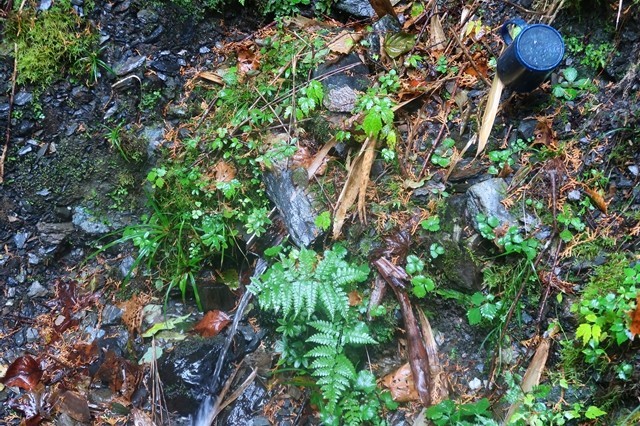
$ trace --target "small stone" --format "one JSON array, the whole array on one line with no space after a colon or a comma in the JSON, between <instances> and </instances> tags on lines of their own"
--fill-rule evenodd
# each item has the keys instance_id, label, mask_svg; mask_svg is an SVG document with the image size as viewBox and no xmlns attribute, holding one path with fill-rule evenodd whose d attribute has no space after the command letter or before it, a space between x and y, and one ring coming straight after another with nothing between
<instances>
[{"instance_id":1,"label":"small stone","mask_svg":"<svg viewBox=\"0 0 640 426\"><path fill-rule=\"evenodd\" d=\"M22 233L17 233L14 237L14 242L16 246L17 249L23 249L29 236L29 232L20 232Z\"/></svg>"},{"instance_id":2,"label":"small stone","mask_svg":"<svg viewBox=\"0 0 640 426\"><path fill-rule=\"evenodd\" d=\"M102 325L114 325L122 318L123 312L121 309L116 306L110 304L106 304L102 312Z\"/></svg>"},{"instance_id":3,"label":"small stone","mask_svg":"<svg viewBox=\"0 0 640 426\"><path fill-rule=\"evenodd\" d=\"M368 18L375 16L375 12L368 0L339 0L335 5L336 8L357 17Z\"/></svg>"},{"instance_id":4,"label":"small stone","mask_svg":"<svg viewBox=\"0 0 640 426\"><path fill-rule=\"evenodd\" d=\"M141 55L139 56L134 56L130 57L125 61L119 63L115 65L114 70L117 76L124 76L136 70L145 64L146 60L146 56Z\"/></svg>"},{"instance_id":5,"label":"small stone","mask_svg":"<svg viewBox=\"0 0 640 426\"><path fill-rule=\"evenodd\" d=\"M110 232L110 227L100 221L95 217L86 209L80 206L74 207L74 213L72 219L72 223L76 226L80 228L85 232L89 234L95 235L104 234Z\"/></svg>"},{"instance_id":6,"label":"small stone","mask_svg":"<svg viewBox=\"0 0 640 426\"><path fill-rule=\"evenodd\" d=\"M47 245L59 245L66 237L74 232L74 228L72 222L54 223L43 223L39 222L36 226L39 232L39 238L41 242Z\"/></svg>"},{"instance_id":7,"label":"small stone","mask_svg":"<svg viewBox=\"0 0 640 426\"><path fill-rule=\"evenodd\" d=\"M163 309L162 305L149 304L145 306L142 310L143 317L146 324L151 325L163 321Z\"/></svg>"},{"instance_id":8,"label":"small stone","mask_svg":"<svg viewBox=\"0 0 640 426\"><path fill-rule=\"evenodd\" d=\"M28 145L23 147L18 151L18 155L20 156L23 156L33 151L33 150L32 146Z\"/></svg>"},{"instance_id":9,"label":"small stone","mask_svg":"<svg viewBox=\"0 0 640 426\"><path fill-rule=\"evenodd\" d=\"M33 98L33 94L25 91L20 91L15 95L14 100L14 105L19 106L23 106L31 102Z\"/></svg>"},{"instance_id":10,"label":"small stone","mask_svg":"<svg viewBox=\"0 0 640 426\"><path fill-rule=\"evenodd\" d=\"M475 391L479 390L482 386L482 381L476 377L469 382L469 386L470 390Z\"/></svg>"},{"instance_id":11,"label":"small stone","mask_svg":"<svg viewBox=\"0 0 640 426\"><path fill-rule=\"evenodd\" d=\"M40 258L36 255L33 253L28 253L28 263L32 265L36 265L40 263Z\"/></svg>"},{"instance_id":12,"label":"small stone","mask_svg":"<svg viewBox=\"0 0 640 426\"><path fill-rule=\"evenodd\" d=\"M35 193L37 194L35 195L46 196L50 195L50 190L46 189L41 190Z\"/></svg>"},{"instance_id":13,"label":"small stone","mask_svg":"<svg viewBox=\"0 0 640 426\"><path fill-rule=\"evenodd\" d=\"M25 333L25 336L28 343L31 343L35 341L39 338L39 334L37 329L33 328L29 328L28 327Z\"/></svg>"},{"instance_id":14,"label":"small stone","mask_svg":"<svg viewBox=\"0 0 640 426\"><path fill-rule=\"evenodd\" d=\"M84 1L82 0L71 0L71 4L77 6L82 6L84 3Z\"/></svg>"},{"instance_id":15,"label":"small stone","mask_svg":"<svg viewBox=\"0 0 640 426\"><path fill-rule=\"evenodd\" d=\"M29 288L28 292L28 296L33 298L38 297L43 297L47 295L48 291L48 290L39 283L39 281L34 281Z\"/></svg>"},{"instance_id":16,"label":"small stone","mask_svg":"<svg viewBox=\"0 0 640 426\"><path fill-rule=\"evenodd\" d=\"M135 275L133 271L135 263L135 259L131 256L126 256L121 262L119 266L119 270L120 274L123 279L130 276L135 276Z\"/></svg>"},{"instance_id":17,"label":"small stone","mask_svg":"<svg viewBox=\"0 0 640 426\"><path fill-rule=\"evenodd\" d=\"M579 190L574 189L574 190L569 191L567 195L567 199L571 201L579 201L581 198L581 194Z\"/></svg>"},{"instance_id":18,"label":"small stone","mask_svg":"<svg viewBox=\"0 0 640 426\"><path fill-rule=\"evenodd\" d=\"M53 0L42 0L39 5L38 9L41 11L45 11L50 9L52 5Z\"/></svg>"},{"instance_id":19,"label":"small stone","mask_svg":"<svg viewBox=\"0 0 640 426\"><path fill-rule=\"evenodd\" d=\"M210 49L207 47L206 46L202 46L201 48L200 46L199 53L201 54L205 54L210 52Z\"/></svg>"},{"instance_id":20,"label":"small stone","mask_svg":"<svg viewBox=\"0 0 640 426\"><path fill-rule=\"evenodd\" d=\"M113 7L113 12L116 13L122 13L128 10L130 6L131 3L130 0L126 0Z\"/></svg>"},{"instance_id":21,"label":"small stone","mask_svg":"<svg viewBox=\"0 0 640 426\"><path fill-rule=\"evenodd\" d=\"M640 172L640 170L638 166L636 165L629 165L628 168L629 172L633 174L633 175L637 177Z\"/></svg>"},{"instance_id":22,"label":"small stone","mask_svg":"<svg viewBox=\"0 0 640 426\"><path fill-rule=\"evenodd\" d=\"M60 326L66 321L66 317L62 315L58 315L60 316L57 316L54 322L54 325L59 326Z\"/></svg>"},{"instance_id":23,"label":"small stone","mask_svg":"<svg viewBox=\"0 0 640 426\"><path fill-rule=\"evenodd\" d=\"M23 346L25 342L25 338L24 333L22 330L20 331L14 335L14 342L17 347Z\"/></svg>"}]
</instances>

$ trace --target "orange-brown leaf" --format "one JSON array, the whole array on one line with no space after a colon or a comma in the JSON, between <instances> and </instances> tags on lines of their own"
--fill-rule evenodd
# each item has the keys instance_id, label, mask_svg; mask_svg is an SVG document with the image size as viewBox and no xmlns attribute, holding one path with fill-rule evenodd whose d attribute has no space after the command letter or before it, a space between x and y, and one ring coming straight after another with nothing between
<instances>
[{"instance_id":1,"label":"orange-brown leaf","mask_svg":"<svg viewBox=\"0 0 640 426\"><path fill-rule=\"evenodd\" d=\"M593 190L589 188L585 187L584 189L587 194L591 199L598 209L605 214L607 214L608 205L607 204L603 197L597 190Z\"/></svg>"},{"instance_id":2,"label":"orange-brown leaf","mask_svg":"<svg viewBox=\"0 0 640 426\"><path fill-rule=\"evenodd\" d=\"M409 363L405 363L394 372L390 373L382 379L382 383L390 392L394 401L401 402L417 401L420 399L414 383L413 377Z\"/></svg>"},{"instance_id":3,"label":"orange-brown leaf","mask_svg":"<svg viewBox=\"0 0 640 426\"><path fill-rule=\"evenodd\" d=\"M631 312L631 317L630 332L631 332L633 336L640 334L640 296L638 296L636 302L636 307L632 313Z\"/></svg>"},{"instance_id":4,"label":"orange-brown leaf","mask_svg":"<svg viewBox=\"0 0 640 426\"><path fill-rule=\"evenodd\" d=\"M553 148L557 148L557 137L555 131L553 130L549 121L545 119L539 119L534 131L534 135L535 139L533 144L542 144L548 147Z\"/></svg>"},{"instance_id":5,"label":"orange-brown leaf","mask_svg":"<svg viewBox=\"0 0 640 426\"><path fill-rule=\"evenodd\" d=\"M210 337L214 337L218 334L231 322L231 318L223 311L216 310L210 311L194 326L194 330L203 337L207 338Z\"/></svg>"},{"instance_id":6,"label":"orange-brown leaf","mask_svg":"<svg viewBox=\"0 0 640 426\"><path fill-rule=\"evenodd\" d=\"M34 390L39 381L43 373L38 362L33 357L26 355L18 358L9 366L3 379L2 382L5 386L12 387L18 387L30 391Z\"/></svg>"},{"instance_id":7,"label":"orange-brown leaf","mask_svg":"<svg viewBox=\"0 0 640 426\"><path fill-rule=\"evenodd\" d=\"M356 290L353 290L348 294L349 306L356 306L360 304L361 304L363 299L361 294Z\"/></svg>"}]
</instances>

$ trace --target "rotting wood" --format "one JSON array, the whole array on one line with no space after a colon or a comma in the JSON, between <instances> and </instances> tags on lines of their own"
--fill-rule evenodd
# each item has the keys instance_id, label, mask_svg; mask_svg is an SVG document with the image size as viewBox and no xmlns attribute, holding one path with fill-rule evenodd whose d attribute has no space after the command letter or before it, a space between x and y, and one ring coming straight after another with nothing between
<instances>
[{"instance_id":1,"label":"rotting wood","mask_svg":"<svg viewBox=\"0 0 640 426\"><path fill-rule=\"evenodd\" d=\"M429 356L425 347L423 337L421 333L407 293L405 289L404 280L408 279L406 272L392 263L387 258L379 258L373 262L377 269L387 283L389 283L399 302L404 320L407 338L407 342L409 357L409 361L414 380L415 385L419 395L421 403L425 406L430 406L432 401L430 389L432 385L431 380Z\"/></svg>"}]
</instances>

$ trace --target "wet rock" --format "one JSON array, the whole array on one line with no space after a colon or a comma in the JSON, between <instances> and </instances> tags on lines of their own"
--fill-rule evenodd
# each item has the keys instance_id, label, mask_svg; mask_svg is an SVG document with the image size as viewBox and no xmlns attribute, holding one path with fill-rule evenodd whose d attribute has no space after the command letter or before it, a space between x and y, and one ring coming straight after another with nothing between
<instances>
[{"instance_id":1,"label":"wet rock","mask_svg":"<svg viewBox=\"0 0 640 426\"><path fill-rule=\"evenodd\" d=\"M121 309L116 306L110 304L106 304L102 312L102 325L114 325L118 323L122 317L123 313Z\"/></svg>"},{"instance_id":2,"label":"wet rock","mask_svg":"<svg viewBox=\"0 0 640 426\"><path fill-rule=\"evenodd\" d=\"M43 297L47 295L48 291L45 287L41 285L39 281L34 281L29 288L27 295L32 298L39 297Z\"/></svg>"},{"instance_id":3,"label":"wet rock","mask_svg":"<svg viewBox=\"0 0 640 426\"><path fill-rule=\"evenodd\" d=\"M150 63L150 67L155 70L168 75L176 75L180 72L181 67L177 59L170 56L164 56Z\"/></svg>"},{"instance_id":4,"label":"wet rock","mask_svg":"<svg viewBox=\"0 0 640 426\"><path fill-rule=\"evenodd\" d=\"M129 0L124 0L112 8L113 13L119 14L127 11L131 5L131 1Z\"/></svg>"},{"instance_id":5,"label":"wet rock","mask_svg":"<svg viewBox=\"0 0 640 426\"><path fill-rule=\"evenodd\" d=\"M34 121L28 120L19 120L17 125L12 128L12 136L19 137L23 137L27 136L31 134L35 125Z\"/></svg>"},{"instance_id":6,"label":"wet rock","mask_svg":"<svg viewBox=\"0 0 640 426\"><path fill-rule=\"evenodd\" d=\"M23 330L19 330L14 336L13 340L16 346L19 347L20 347L25 344L26 340L25 338L25 334Z\"/></svg>"},{"instance_id":7,"label":"wet rock","mask_svg":"<svg viewBox=\"0 0 640 426\"><path fill-rule=\"evenodd\" d=\"M272 170L266 171L263 176L268 197L272 200L280 212L286 227L294 243L302 247L307 247L318 237L319 230L314 223L318 213L313 206L313 201L307 190L298 183L294 183L294 176L295 172L282 165L275 164ZM302 173L304 182L306 182L306 170L299 169Z\"/></svg>"},{"instance_id":8,"label":"wet rock","mask_svg":"<svg viewBox=\"0 0 640 426\"><path fill-rule=\"evenodd\" d=\"M579 190L574 189L574 190L569 191L567 195L567 199L571 201L579 201L581 198L581 194Z\"/></svg>"},{"instance_id":9,"label":"wet rock","mask_svg":"<svg viewBox=\"0 0 640 426\"><path fill-rule=\"evenodd\" d=\"M146 56L141 55L139 56L134 56L130 57L124 61L116 64L113 69L117 76L121 77L126 75L136 70L144 65L146 61Z\"/></svg>"},{"instance_id":10,"label":"wet rock","mask_svg":"<svg viewBox=\"0 0 640 426\"><path fill-rule=\"evenodd\" d=\"M110 232L110 227L93 215L93 214L83 207L79 206L74 208L72 220L73 224L83 230L86 234L97 235L104 234Z\"/></svg>"},{"instance_id":11,"label":"wet rock","mask_svg":"<svg viewBox=\"0 0 640 426\"><path fill-rule=\"evenodd\" d=\"M526 140L533 137L534 131L537 124L537 120L524 120L519 123L518 129L518 134L522 139Z\"/></svg>"},{"instance_id":12,"label":"wet rock","mask_svg":"<svg viewBox=\"0 0 640 426\"><path fill-rule=\"evenodd\" d=\"M467 204L467 214L476 231L480 232L476 218L479 213L488 217L496 217L499 221L501 225L506 224L514 224L516 221L501 203L505 196L507 190L507 186L504 180L500 178L492 178L474 185L469 188L467 192L468 199Z\"/></svg>"},{"instance_id":13,"label":"wet rock","mask_svg":"<svg viewBox=\"0 0 640 426\"><path fill-rule=\"evenodd\" d=\"M63 242L65 238L74 232L73 222L57 223L45 223L39 222L36 226L39 232L39 238L41 242L47 245L57 245Z\"/></svg>"},{"instance_id":14,"label":"wet rock","mask_svg":"<svg viewBox=\"0 0 640 426\"><path fill-rule=\"evenodd\" d=\"M14 105L19 106L23 106L31 102L33 98L33 94L32 93L21 90L15 95L14 100Z\"/></svg>"},{"instance_id":15,"label":"wet rock","mask_svg":"<svg viewBox=\"0 0 640 426\"><path fill-rule=\"evenodd\" d=\"M482 386L482 382L479 378L475 377L468 383L469 388L471 391L475 391L479 390Z\"/></svg>"},{"instance_id":16,"label":"wet rock","mask_svg":"<svg viewBox=\"0 0 640 426\"><path fill-rule=\"evenodd\" d=\"M37 265L39 264L41 260L39 256L34 253L29 253L27 254L28 262L31 265Z\"/></svg>"},{"instance_id":17,"label":"wet rock","mask_svg":"<svg viewBox=\"0 0 640 426\"><path fill-rule=\"evenodd\" d=\"M352 53L331 64L321 64L314 73L314 78L327 75L330 76L322 80L326 95L323 102L325 107L331 111L338 112L351 112L355 106L357 95L356 91L365 91L370 84L367 78L369 71L367 67L363 64L358 55Z\"/></svg>"},{"instance_id":18,"label":"wet rock","mask_svg":"<svg viewBox=\"0 0 640 426\"><path fill-rule=\"evenodd\" d=\"M33 147L29 145L26 145L19 150L18 153L19 156L23 156L33 151Z\"/></svg>"},{"instance_id":19,"label":"wet rock","mask_svg":"<svg viewBox=\"0 0 640 426\"><path fill-rule=\"evenodd\" d=\"M152 23L156 23L158 20L158 16L157 12L151 9L141 9L137 14L137 18L144 24Z\"/></svg>"},{"instance_id":20,"label":"wet rock","mask_svg":"<svg viewBox=\"0 0 640 426\"><path fill-rule=\"evenodd\" d=\"M224 337L220 335L212 339L196 339L179 342L173 351L160 359L158 369L160 377L165 386L164 390L167 403L167 409L185 415L194 414L198 408L200 401L205 398L207 381L213 374L217 360L224 342ZM228 371L223 371L225 377Z\"/></svg>"},{"instance_id":21,"label":"wet rock","mask_svg":"<svg viewBox=\"0 0 640 426\"><path fill-rule=\"evenodd\" d=\"M148 143L147 148L147 157L152 159L158 147L162 146L164 142L164 127L161 125L157 125L153 126L149 126L145 127L140 136L145 139Z\"/></svg>"},{"instance_id":22,"label":"wet rock","mask_svg":"<svg viewBox=\"0 0 640 426\"><path fill-rule=\"evenodd\" d=\"M28 239L30 234L27 232L19 232L14 235L14 241L16 248L20 250L24 248L27 240Z\"/></svg>"},{"instance_id":23,"label":"wet rock","mask_svg":"<svg viewBox=\"0 0 640 426\"><path fill-rule=\"evenodd\" d=\"M335 4L336 8L357 17L370 18L375 16L375 12L372 7L368 0L338 0Z\"/></svg>"},{"instance_id":24,"label":"wet rock","mask_svg":"<svg viewBox=\"0 0 640 426\"><path fill-rule=\"evenodd\" d=\"M162 305L148 304L142 309L142 313L144 322L148 325L152 325L156 323L162 322L164 318Z\"/></svg>"},{"instance_id":25,"label":"wet rock","mask_svg":"<svg viewBox=\"0 0 640 426\"><path fill-rule=\"evenodd\" d=\"M265 418L259 415L262 411L262 407L266 404L268 394L266 389L262 384L257 381L253 381L222 416L220 423L230 425L255 425L255 418L259 420Z\"/></svg>"}]
</instances>

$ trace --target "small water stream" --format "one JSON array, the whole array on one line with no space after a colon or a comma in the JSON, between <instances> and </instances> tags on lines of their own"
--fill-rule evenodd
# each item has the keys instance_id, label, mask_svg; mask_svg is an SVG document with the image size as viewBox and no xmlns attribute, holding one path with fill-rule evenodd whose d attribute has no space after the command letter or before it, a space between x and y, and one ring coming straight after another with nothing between
<instances>
[{"instance_id":1,"label":"small water stream","mask_svg":"<svg viewBox=\"0 0 640 426\"><path fill-rule=\"evenodd\" d=\"M241 299L221 352L216 364L214 372L206 388L207 395L200 405L195 415L192 419L192 426L210 426L217 414L216 400L220 382L220 376L226 357L230 345L236 333L239 321L241 320L245 309L252 297L252 295L247 289ZM263 258L258 258L252 278L260 276L266 269L267 263Z\"/></svg>"}]
</instances>

